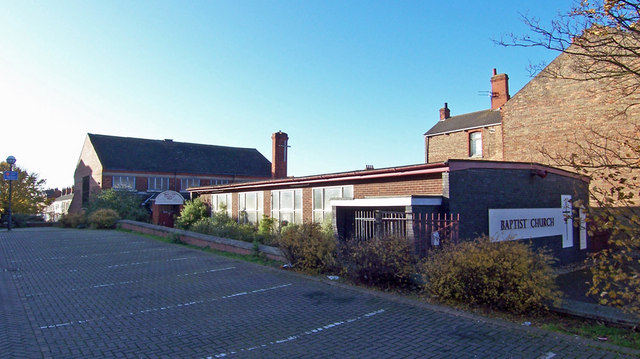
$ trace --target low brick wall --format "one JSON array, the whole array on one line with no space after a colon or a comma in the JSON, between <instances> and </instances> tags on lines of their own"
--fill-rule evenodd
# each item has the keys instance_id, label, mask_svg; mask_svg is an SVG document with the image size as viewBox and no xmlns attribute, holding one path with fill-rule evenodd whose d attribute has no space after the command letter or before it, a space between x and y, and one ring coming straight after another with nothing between
<instances>
[{"instance_id":1,"label":"low brick wall","mask_svg":"<svg viewBox=\"0 0 640 359\"><path fill-rule=\"evenodd\" d=\"M242 241L207 235L146 223L127 220L122 220L118 222L121 228L141 233L167 237L171 235L178 235L181 241L188 244L203 248L209 248L222 251L246 255L250 255L254 253L254 244ZM288 262L279 248L263 245L259 245L259 251L270 259L284 262Z\"/></svg>"}]
</instances>

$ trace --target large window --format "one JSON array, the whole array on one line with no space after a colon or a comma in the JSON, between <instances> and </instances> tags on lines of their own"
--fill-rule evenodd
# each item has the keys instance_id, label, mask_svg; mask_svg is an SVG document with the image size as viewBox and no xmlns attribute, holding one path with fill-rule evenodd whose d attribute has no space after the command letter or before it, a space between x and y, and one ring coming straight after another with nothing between
<instances>
[{"instance_id":1,"label":"large window","mask_svg":"<svg viewBox=\"0 0 640 359\"><path fill-rule=\"evenodd\" d=\"M112 188L117 189L125 189L134 190L135 188L135 176L113 176Z\"/></svg>"},{"instance_id":2,"label":"large window","mask_svg":"<svg viewBox=\"0 0 640 359\"><path fill-rule=\"evenodd\" d=\"M472 157L482 157L482 132L471 132L469 135L469 156Z\"/></svg>"},{"instance_id":3,"label":"large window","mask_svg":"<svg viewBox=\"0 0 640 359\"><path fill-rule=\"evenodd\" d=\"M212 194L211 202L212 208L212 213L219 213L223 211L228 215L226 216L232 217L232 195L229 193L225 194Z\"/></svg>"},{"instance_id":4,"label":"large window","mask_svg":"<svg viewBox=\"0 0 640 359\"><path fill-rule=\"evenodd\" d=\"M169 182L170 178L166 177L149 177L148 180L148 191L162 192L163 191L169 190Z\"/></svg>"},{"instance_id":5,"label":"large window","mask_svg":"<svg viewBox=\"0 0 640 359\"><path fill-rule=\"evenodd\" d=\"M298 189L294 190L286 190L272 191L271 196L271 217L281 223L285 222L290 223L302 224L302 190Z\"/></svg>"},{"instance_id":6,"label":"large window","mask_svg":"<svg viewBox=\"0 0 640 359\"><path fill-rule=\"evenodd\" d=\"M200 186L200 179L198 178L182 178L181 180L181 184L180 188L182 192L186 192L187 188Z\"/></svg>"},{"instance_id":7,"label":"large window","mask_svg":"<svg viewBox=\"0 0 640 359\"><path fill-rule=\"evenodd\" d=\"M251 223L256 224L262 219L263 211L263 192L248 192L244 193L239 193L238 196L239 203L238 214L238 219L240 223Z\"/></svg>"},{"instance_id":8,"label":"large window","mask_svg":"<svg viewBox=\"0 0 640 359\"><path fill-rule=\"evenodd\" d=\"M353 186L343 186L339 187L313 188L313 222L321 223L332 218L332 209L330 201L334 199L353 199Z\"/></svg>"}]
</instances>

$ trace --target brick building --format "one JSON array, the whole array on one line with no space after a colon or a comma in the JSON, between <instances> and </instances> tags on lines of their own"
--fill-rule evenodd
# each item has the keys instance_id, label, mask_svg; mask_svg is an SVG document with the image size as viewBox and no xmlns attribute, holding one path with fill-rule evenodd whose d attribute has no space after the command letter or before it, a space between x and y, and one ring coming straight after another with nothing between
<instances>
[{"instance_id":1,"label":"brick building","mask_svg":"<svg viewBox=\"0 0 640 359\"><path fill-rule=\"evenodd\" d=\"M435 245L432 241L435 232L443 240L450 238L466 239L490 233L497 238L506 239L510 234L517 238L534 238L534 246L548 246L564 263L581 259L592 246L583 226L574 226L562 216L563 198L586 200L587 196L588 179L563 170L537 164L488 161L450 160L443 162L300 177L190 188L191 193L204 199L214 211L226 210L229 216L241 222L256 223L265 215L281 222L302 223L331 221L337 234L342 237L373 235L375 231L403 235L414 241L416 251L421 252ZM555 232L531 233L526 231L536 218L550 218L555 215ZM515 223L512 214L517 213L520 221L526 222L520 232L512 232L516 228L496 227L490 223ZM375 228L377 220L382 228Z\"/></svg>"},{"instance_id":2,"label":"brick building","mask_svg":"<svg viewBox=\"0 0 640 359\"><path fill-rule=\"evenodd\" d=\"M430 163L442 161L450 158L513 161L558 165L557 158L567 157L575 153L582 158L588 158L597 146L607 146L611 154L620 150L616 147L622 137L636 137L640 115L637 105L640 101L640 88L633 80L622 77L593 76L580 71L578 66L582 66L584 59L578 59L573 55L562 53L511 98L509 91L507 74L497 74L495 68L491 80L491 109L451 117L447 103L440 111L440 120L425 133L425 162ZM592 179L592 185L603 185L598 177ZM596 151L603 152L602 148Z\"/></svg>"},{"instance_id":3,"label":"brick building","mask_svg":"<svg viewBox=\"0 0 640 359\"><path fill-rule=\"evenodd\" d=\"M91 195L103 189L116 188L127 189L146 196L151 202L159 194L166 191L176 192L184 195L188 195L187 188L191 187L237 183L268 179L279 176L286 176L286 150L287 134L280 132L273 135L274 145L284 150L279 152L279 156L271 163L255 149L176 142L169 139L157 140L91 134L87 134L74 175L75 191L69 212L77 212L87 206Z\"/></svg>"}]
</instances>

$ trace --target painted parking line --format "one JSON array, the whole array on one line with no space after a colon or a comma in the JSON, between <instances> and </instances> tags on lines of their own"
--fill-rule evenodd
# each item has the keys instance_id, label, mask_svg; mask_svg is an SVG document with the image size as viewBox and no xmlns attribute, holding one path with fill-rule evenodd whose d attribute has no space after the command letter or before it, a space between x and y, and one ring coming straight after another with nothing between
<instances>
[{"instance_id":1,"label":"painted parking line","mask_svg":"<svg viewBox=\"0 0 640 359\"><path fill-rule=\"evenodd\" d=\"M114 315L109 317L105 316L80 320L66 322L46 325L39 326L39 329L50 329L82 324L90 322L100 321L108 318L110 319L128 317L150 313L187 307L194 305L207 303L234 298L242 296L267 292L288 287L292 285L292 283L289 283L280 285L258 289L246 292L241 292L210 299L193 301L171 305L149 308L127 313Z\"/></svg>"},{"instance_id":2,"label":"painted parking line","mask_svg":"<svg viewBox=\"0 0 640 359\"><path fill-rule=\"evenodd\" d=\"M360 316L331 323L302 332L286 337L251 347L219 353L212 356L208 356L206 359L221 358L244 352L252 351L274 345L281 344L293 341L303 337L313 335L336 327L356 322L385 312L385 309L380 309L375 311L364 314Z\"/></svg>"}]
</instances>

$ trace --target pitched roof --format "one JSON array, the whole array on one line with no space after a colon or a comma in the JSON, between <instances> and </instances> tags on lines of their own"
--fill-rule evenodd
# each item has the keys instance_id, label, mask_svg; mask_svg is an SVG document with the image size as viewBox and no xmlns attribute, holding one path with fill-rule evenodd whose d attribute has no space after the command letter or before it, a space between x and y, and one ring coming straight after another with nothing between
<instances>
[{"instance_id":1,"label":"pitched roof","mask_svg":"<svg viewBox=\"0 0 640 359\"><path fill-rule=\"evenodd\" d=\"M87 134L104 169L109 170L141 171L150 172L170 172L200 174L247 176L255 177L271 177L271 163L255 149L219 146L177 142L170 140L154 140L93 134Z\"/></svg>"},{"instance_id":2,"label":"pitched roof","mask_svg":"<svg viewBox=\"0 0 640 359\"><path fill-rule=\"evenodd\" d=\"M501 124L501 115L499 110L484 110L482 111L474 112L451 117L440 121L424 134L426 136L431 136L472 129L493 125L497 125Z\"/></svg>"}]
</instances>

